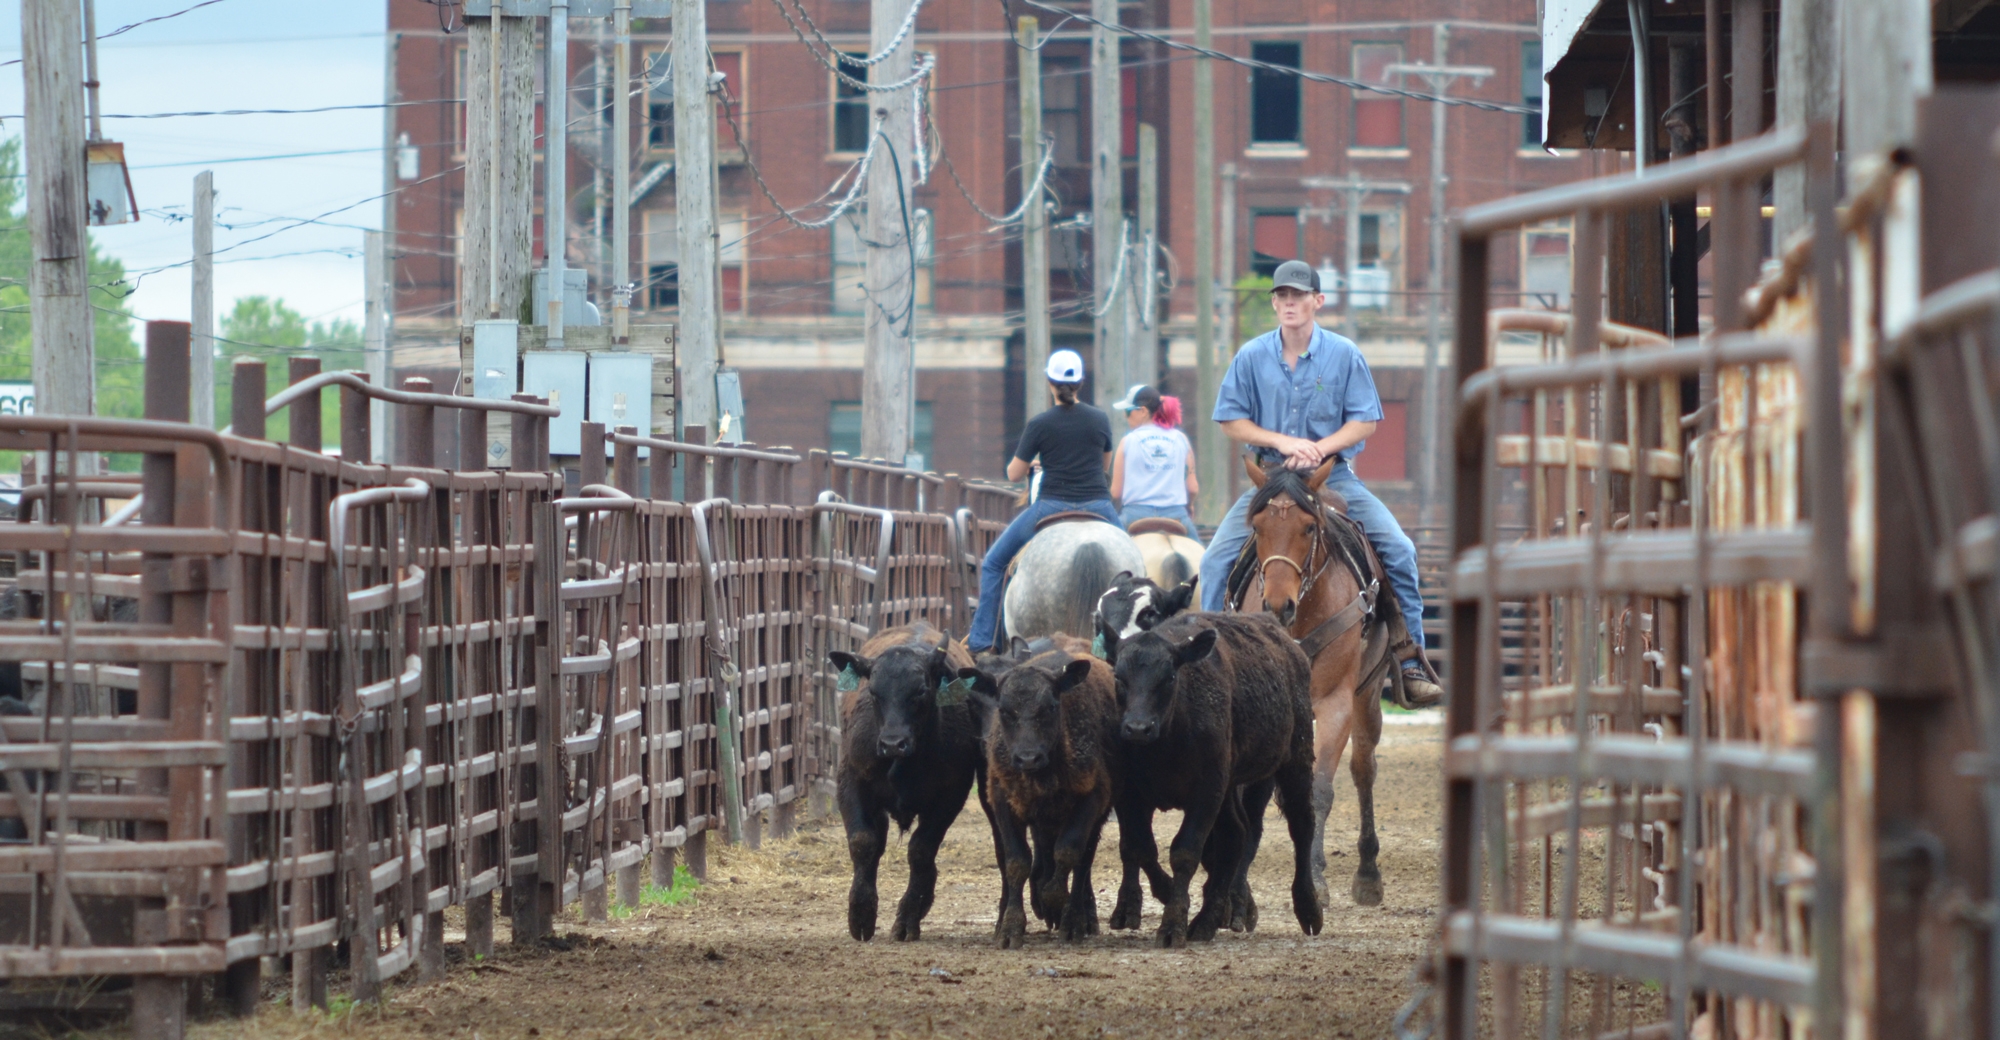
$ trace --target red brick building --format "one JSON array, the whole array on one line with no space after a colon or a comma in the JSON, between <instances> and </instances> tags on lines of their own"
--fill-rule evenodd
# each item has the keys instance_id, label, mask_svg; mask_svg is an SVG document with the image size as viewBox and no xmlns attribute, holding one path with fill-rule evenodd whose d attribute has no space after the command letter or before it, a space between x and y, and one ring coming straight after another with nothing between
<instances>
[{"instance_id":1,"label":"red brick building","mask_svg":"<svg viewBox=\"0 0 2000 1040\"><path fill-rule=\"evenodd\" d=\"M718 131L725 301L724 362L741 371L749 437L761 443L854 450L858 442L861 256L853 223L806 231L784 223L753 179L752 158L778 201L795 208L819 198L866 145L867 110L795 37L774 2L713 0L708 9L711 43L747 153L725 120ZM1349 176L1410 186L1364 198L1358 251L1373 277L1354 317L1390 412L1364 461L1390 493L1410 469L1425 315L1432 105L1218 63L1215 78L1217 171L1233 170L1233 211L1220 217L1218 269L1236 278L1293 257L1340 267L1346 257L1344 195L1307 182ZM914 194L930 249L922 260L916 330L918 447L936 469L998 476L1023 417L1019 238L975 212L940 162ZM1214 45L1226 53L1376 82L1403 83L1387 65L1437 61L1493 68L1484 82L1459 81L1453 94L1516 104L1540 98L1540 62L1533 0L1215 0ZM936 140L969 195L988 211L1010 210L1019 200L1014 16L1036 14L1045 30L1062 19L1019 2L933 3L920 17L916 47L938 58L929 104ZM401 193L394 239L398 366L455 366L462 107L443 101L394 109L397 135L418 151L411 186ZM1133 127L1149 122L1160 134L1160 226L1178 281L1163 305L1161 379L1193 398L1193 57L1157 43L1127 38L1122 48L1128 210L1138 195ZM1052 189L1060 205L1050 246L1056 345L1089 344L1090 231L1061 224L1090 208L1088 27L1072 20L1042 47L1044 127L1057 139ZM578 18L572 24L570 264L589 270L593 297L607 306L608 132L609 42L609 26ZM1551 156L1539 148L1537 117L1448 107L1449 207L1591 175L1590 157ZM671 157L670 98L650 87L635 115L633 257L643 321L672 321L676 310L673 177L654 175ZM416 0L390 0L397 95L404 100L457 98L464 36L440 31L438 7ZM1496 277L1553 304L1567 283L1567 230L1553 227L1501 260ZM860 0L804 0L816 23L842 50L867 50L869 6ZM1191 0L1140 0L1119 5L1126 24L1191 43ZM669 27L658 20L635 23L633 67L659 78ZM1448 54L1434 54L1435 20L1448 19Z\"/></svg>"}]
</instances>

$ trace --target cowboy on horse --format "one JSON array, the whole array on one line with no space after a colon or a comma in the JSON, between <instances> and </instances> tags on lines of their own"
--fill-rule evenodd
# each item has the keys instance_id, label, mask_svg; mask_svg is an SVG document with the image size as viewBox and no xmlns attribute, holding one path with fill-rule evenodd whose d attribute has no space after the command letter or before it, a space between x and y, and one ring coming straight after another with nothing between
<instances>
[{"instance_id":1,"label":"cowboy on horse","mask_svg":"<svg viewBox=\"0 0 2000 1040\"><path fill-rule=\"evenodd\" d=\"M1316 314L1324 303L1315 269L1300 261L1286 261L1276 269L1271 296L1279 327L1244 344L1235 356L1218 392L1213 418L1230 438L1251 448L1261 464L1313 472L1332 462L1324 487L1345 500L1345 515L1360 525L1380 561L1407 628L1409 642L1398 650L1405 693L1412 704L1438 703L1444 694L1423 652L1422 608L1414 545L1389 509L1364 486L1351 467L1384 413L1366 361L1354 343L1317 325ZM1250 536L1251 491L1235 501L1216 531L1201 564L1202 610L1223 611L1229 595L1229 578Z\"/></svg>"}]
</instances>

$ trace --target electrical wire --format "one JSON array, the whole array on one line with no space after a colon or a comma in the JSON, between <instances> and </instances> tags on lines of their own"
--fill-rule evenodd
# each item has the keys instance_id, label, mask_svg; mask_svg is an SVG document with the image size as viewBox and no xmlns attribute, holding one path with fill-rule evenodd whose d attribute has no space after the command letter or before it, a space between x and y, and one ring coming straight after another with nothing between
<instances>
[{"instance_id":1,"label":"electrical wire","mask_svg":"<svg viewBox=\"0 0 2000 1040\"><path fill-rule=\"evenodd\" d=\"M802 218L779 202L763 176L731 110L735 100L724 83L724 95L728 102L720 107L755 183L782 219L803 230L815 230L828 227L855 204L866 183L867 174L876 154L876 139L886 140L879 129L884 119L881 113L875 115L876 134L870 138L869 147L860 158L837 178L825 193L799 210L810 208L840 189L841 183L851 175L853 180L846 194L824 217L811 220Z\"/></svg>"},{"instance_id":2,"label":"electrical wire","mask_svg":"<svg viewBox=\"0 0 2000 1040\"><path fill-rule=\"evenodd\" d=\"M96 37L99 42L118 36L145 25L178 17L217 3L223 2L223 0L203 0L187 8L168 14L151 17L120 27ZM0 67L21 63L23 59L18 58L0 63Z\"/></svg>"},{"instance_id":3,"label":"electrical wire","mask_svg":"<svg viewBox=\"0 0 2000 1040\"><path fill-rule=\"evenodd\" d=\"M1097 19L1087 14L1069 11L1040 0L1022 0L1029 6L1059 14L1122 34L1176 49L1258 70L1297 77L1302 80L1328 84L1419 101L1515 114L1540 114L1540 109L1521 105L1434 94L1306 70L1233 55L1217 50L1179 42L1157 34Z\"/></svg>"}]
</instances>

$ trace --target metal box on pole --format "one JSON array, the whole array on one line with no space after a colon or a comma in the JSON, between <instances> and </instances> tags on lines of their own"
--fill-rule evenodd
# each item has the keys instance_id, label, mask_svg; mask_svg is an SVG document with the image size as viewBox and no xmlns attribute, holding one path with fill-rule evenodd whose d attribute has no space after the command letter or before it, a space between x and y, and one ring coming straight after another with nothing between
<instances>
[{"instance_id":1,"label":"metal box on pole","mask_svg":"<svg viewBox=\"0 0 2000 1040\"><path fill-rule=\"evenodd\" d=\"M549 422L549 452L553 455L576 455L580 453L581 437L580 425L586 415L587 356L584 352L554 351L527 352L523 357L522 391L544 397L561 412Z\"/></svg>"},{"instance_id":2,"label":"metal box on pole","mask_svg":"<svg viewBox=\"0 0 2000 1040\"><path fill-rule=\"evenodd\" d=\"M649 354L626 351L588 353L589 398L587 418L612 430L625 426L635 427L639 436L650 436L652 432L652 393L655 358ZM647 455L646 449L640 448L641 458Z\"/></svg>"}]
</instances>

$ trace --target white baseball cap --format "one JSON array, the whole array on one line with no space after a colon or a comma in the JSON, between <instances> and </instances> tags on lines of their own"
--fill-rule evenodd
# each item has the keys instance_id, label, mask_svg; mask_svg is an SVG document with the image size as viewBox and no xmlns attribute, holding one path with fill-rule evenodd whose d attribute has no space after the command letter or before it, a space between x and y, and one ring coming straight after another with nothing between
<instances>
[{"instance_id":1,"label":"white baseball cap","mask_svg":"<svg viewBox=\"0 0 2000 1040\"><path fill-rule=\"evenodd\" d=\"M1046 374L1048 381L1056 383L1080 383L1084 378L1083 360L1075 350L1063 349L1052 352L1049 356L1046 368Z\"/></svg>"}]
</instances>

